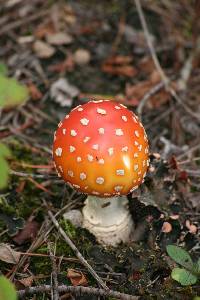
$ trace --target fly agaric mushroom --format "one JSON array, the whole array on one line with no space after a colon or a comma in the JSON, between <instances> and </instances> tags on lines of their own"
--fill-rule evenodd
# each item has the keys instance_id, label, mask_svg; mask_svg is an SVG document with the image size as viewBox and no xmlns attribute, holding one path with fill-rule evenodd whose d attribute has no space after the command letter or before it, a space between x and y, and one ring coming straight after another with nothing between
<instances>
[{"instance_id":1,"label":"fly agaric mushroom","mask_svg":"<svg viewBox=\"0 0 200 300\"><path fill-rule=\"evenodd\" d=\"M126 242L130 239L134 226L133 222L127 207L128 201L125 195L134 190L143 182L149 164L148 153L148 143L145 131L137 116L123 105L107 100L102 100L98 101L91 101L83 105L80 105L73 109L59 124L54 136L53 156L58 174L69 184L81 192L88 194L83 211L84 222L84 227L94 234L99 242L106 245L116 245L120 242Z\"/></svg>"}]
</instances>

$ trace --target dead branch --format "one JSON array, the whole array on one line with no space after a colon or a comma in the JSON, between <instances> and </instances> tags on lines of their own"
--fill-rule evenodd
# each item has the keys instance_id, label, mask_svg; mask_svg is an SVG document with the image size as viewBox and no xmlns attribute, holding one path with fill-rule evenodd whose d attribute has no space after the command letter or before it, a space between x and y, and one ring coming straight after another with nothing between
<instances>
[{"instance_id":1,"label":"dead branch","mask_svg":"<svg viewBox=\"0 0 200 300\"><path fill-rule=\"evenodd\" d=\"M69 292L76 295L76 296L87 295L95 295L99 296L112 297L117 299L126 300L138 300L139 298L140 297L117 292L109 289L107 290L90 287L76 286L70 286L60 285L58 288L58 292ZM49 285L41 285L43 286L31 287L27 288L24 290L19 290L18 292L18 296L24 300L24 296L47 292L51 292L51 286Z\"/></svg>"}]
</instances>

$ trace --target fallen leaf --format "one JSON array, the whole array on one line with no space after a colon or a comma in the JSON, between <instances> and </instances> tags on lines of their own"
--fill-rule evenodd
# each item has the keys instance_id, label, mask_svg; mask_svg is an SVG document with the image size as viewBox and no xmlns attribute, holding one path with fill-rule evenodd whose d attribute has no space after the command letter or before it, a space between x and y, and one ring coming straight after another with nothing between
<instances>
[{"instance_id":1,"label":"fallen leaf","mask_svg":"<svg viewBox=\"0 0 200 300\"><path fill-rule=\"evenodd\" d=\"M27 221L24 227L21 231L19 231L17 235L14 236L13 241L19 245L21 245L28 241L33 240L36 236L39 229L39 224L34 220L29 220L31 221Z\"/></svg>"},{"instance_id":2,"label":"fallen leaf","mask_svg":"<svg viewBox=\"0 0 200 300\"><path fill-rule=\"evenodd\" d=\"M39 25L36 29L34 33L34 37L35 36L39 39L41 39L45 37L46 35L50 34L54 34L56 32L55 27L52 21L50 21Z\"/></svg>"},{"instance_id":3,"label":"fallen leaf","mask_svg":"<svg viewBox=\"0 0 200 300\"><path fill-rule=\"evenodd\" d=\"M66 106L68 107L72 105L73 98L79 95L79 90L76 86L72 85L64 78L61 78L52 84L52 85L50 89L50 94L52 99L54 99L54 101L58 103L62 106Z\"/></svg>"},{"instance_id":4,"label":"fallen leaf","mask_svg":"<svg viewBox=\"0 0 200 300\"><path fill-rule=\"evenodd\" d=\"M58 33L48 34L46 37L46 39L49 44L55 45L59 46L57 45L67 45L72 43L73 41L73 37L70 35L66 33L62 32L56 32Z\"/></svg>"},{"instance_id":5,"label":"fallen leaf","mask_svg":"<svg viewBox=\"0 0 200 300\"><path fill-rule=\"evenodd\" d=\"M161 231L165 233L168 233L172 231L172 225L168 222L164 222L162 226L162 227Z\"/></svg>"},{"instance_id":6,"label":"fallen leaf","mask_svg":"<svg viewBox=\"0 0 200 300\"><path fill-rule=\"evenodd\" d=\"M40 40L38 40L34 42L33 47L34 50L36 54L39 58L48 58L52 56L55 52L55 48L50 45L47 43Z\"/></svg>"},{"instance_id":7,"label":"fallen leaf","mask_svg":"<svg viewBox=\"0 0 200 300\"><path fill-rule=\"evenodd\" d=\"M190 220L186 220L186 223L185 224L190 233L195 234L197 233L197 226L191 223Z\"/></svg>"},{"instance_id":8,"label":"fallen leaf","mask_svg":"<svg viewBox=\"0 0 200 300\"><path fill-rule=\"evenodd\" d=\"M32 276L31 276L18 280L24 287L30 287L32 285L34 277Z\"/></svg>"},{"instance_id":9,"label":"fallen leaf","mask_svg":"<svg viewBox=\"0 0 200 300\"><path fill-rule=\"evenodd\" d=\"M0 260L4 261L5 262L13 264L17 264L19 261L21 254L21 253L16 251L11 248L9 244L1 243L0 246Z\"/></svg>"},{"instance_id":10,"label":"fallen leaf","mask_svg":"<svg viewBox=\"0 0 200 300\"><path fill-rule=\"evenodd\" d=\"M28 88L32 99L35 100L39 100L41 99L43 95L42 94L35 84L31 82L29 83L28 84Z\"/></svg>"},{"instance_id":11,"label":"fallen leaf","mask_svg":"<svg viewBox=\"0 0 200 300\"><path fill-rule=\"evenodd\" d=\"M1 171L0 182L0 189L2 189L6 187L8 182L9 170L9 166L7 160L7 158L11 156L11 153L9 149L5 144L1 143L0 144L0 167Z\"/></svg>"},{"instance_id":12,"label":"fallen leaf","mask_svg":"<svg viewBox=\"0 0 200 300\"><path fill-rule=\"evenodd\" d=\"M65 60L59 63L49 66L49 71L56 72L60 72L58 73L69 71L73 71L74 67L74 60L72 55L70 53Z\"/></svg>"},{"instance_id":13,"label":"fallen leaf","mask_svg":"<svg viewBox=\"0 0 200 300\"><path fill-rule=\"evenodd\" d=\"M67 272L67 277L71 282L73 286L80 286L78 285L84 286L88 285L88 282L85 276L81 271L77 271L74 269L68 269Z\"/></svg>"},{"instance_id":14,"label":"fallen leaf","mask_svg":"<svg viewBox=\"0 0 200 300\"><path fill-rule=\"evenodd\" d=\"M138 72L136 68L135 68L130 64L132 60L132 57L119 55L120 56L114 56L107 59L102 65L102 71L111 74L116 75L120 75L128 77L132 77L136 75Z\"/></svg>"}]
</instances>

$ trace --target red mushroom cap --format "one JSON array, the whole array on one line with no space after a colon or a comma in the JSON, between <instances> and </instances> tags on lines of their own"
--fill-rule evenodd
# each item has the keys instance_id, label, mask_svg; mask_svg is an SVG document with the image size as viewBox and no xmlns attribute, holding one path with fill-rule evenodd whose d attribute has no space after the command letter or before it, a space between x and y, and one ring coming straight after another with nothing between
<instances>
[{"instance_id":1,"label":"red mushroom cap","mask_svg":"<svg viewBox=\"0 0 200 300\"><path fill-rule=\"evenodd\" d=\"M145 131L137 116L123 105L118 103L106 100L91 101L72 110L59 125L54 137L53 152L53 156L58 173L65 181L84 193L108 197L116 195L125 195L139 186L142 182L147 170L149 164L148 155L148 143Z\"/></svg>"}]
</instances>

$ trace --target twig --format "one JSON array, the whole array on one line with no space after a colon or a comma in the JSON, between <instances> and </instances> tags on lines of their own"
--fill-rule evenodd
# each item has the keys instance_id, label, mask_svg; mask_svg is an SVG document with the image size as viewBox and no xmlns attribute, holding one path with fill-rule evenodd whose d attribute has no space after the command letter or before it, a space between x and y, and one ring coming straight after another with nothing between
<instances>
[{"instance_id":1,"label":"twig","mask_svg":"<svg viewBox=\"0 0 200 300\"><path fill-rule=\"evenodd\" d=\"M58 284L57 269L56 263L55 260L55 252L53 255L52 246L53 246L52 243L49 242L48 245L49 252L50 254L50 259L51 257L53 271L52 272L52 278L53 282L52 287L52 300L59 300Z\"/></svg>"},{"instance_id":2,"label":"twig","mask_svg":"<svg viewBox=\"0 0 200 300\"><path fill-rule=\"evenodd\" d=\"M140 298L137 296L135 296L122 293L111 290L107 290L90 287L76 286L70 286L60 285L58 288L58 292L69 292L76 295L76 296L80 296L85 294L88 295L95 295L99 296L112 297L117 299L126 300L137 300ZM31 287L27 288L24 290L20 290L18 291L18 295L19 297L24 299L23 297L26 295L30 295L47 292L51 291L51 286L49 285L41 285L43 286Z\"/></svg>"},{"instance_id":3,"label":"twig","mask_svg":"<svg viewBox=\"0 0 200 300\"><path fill-rule=\"evenodd\" d=\"M74 252L75 254L80 260L84 266L88 269L91 274L104 289L108 290L108 288L101 278L98 275L89 264L82 255L71 240L70 239L64 231L60 226L56 219L55 218L51 211L48 210L48 214L52 222L58 230L66 242L71 248Z\"/></svg>"},{"instance_id":4,"label":"twig","mask_svg":"<svg viewBox=\"0 0 200 300\"><path fill-rule=\"evenodd\" d=\"M54 175L40 174L34 174L30 173L20 172L10 169L10 174L15 175L21 177L39 178L44 179L54 179L57 178L55 179L59 178L55 175L54 177Z\"/></svg>"},{"instance_id":5,"label":"twig","mask_svg":"<svg viewBox=\"0 0 200 300\"><path fill-rule=\"evenodd\" d=\"M165 73L162 68L159 61L157 56L151 39L143 11L140 0L134 0L135 2L136 7L142 26L149 50L154 63L156 68L157 69L164 84L165 88L178 103L184 108L187 113L198 120L200 120L200 116L194 113L182 100L177 94L170 84L170 80Z\"/></svg>"},{"instance_id":6,"label":"twig","mask_svg":"<svg viewBox=\"0 0 200 300\"><path fill-rule=\"evenodd\" d=\"M146 93L145 94L141 100L140 101L137 108L137 112L141 120L142 118L142 111L144 106L149 98L155 94L162 89L165 85L163 81L160 82L154 86Z\"/></svg>"}]
</instances>

